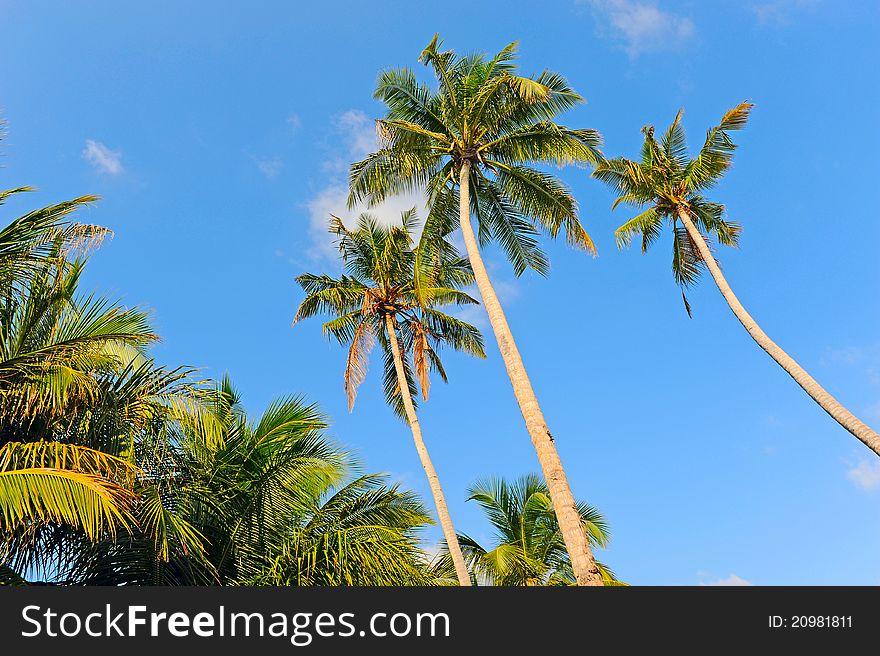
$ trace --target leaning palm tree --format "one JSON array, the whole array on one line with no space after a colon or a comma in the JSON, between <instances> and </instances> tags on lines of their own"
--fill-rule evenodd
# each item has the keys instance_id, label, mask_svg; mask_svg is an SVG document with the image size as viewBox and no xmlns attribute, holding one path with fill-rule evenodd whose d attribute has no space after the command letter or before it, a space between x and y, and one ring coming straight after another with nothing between
<instances>
[{"instance_id":1,"label":"leaning palm tree","mask_svg":"<svg viewBox=\"0 0 880 656\"><path fill-rule=\"evenodd\" d=\"M386 118L377 122L381 149L351 167L349 205L365 201L376 203L395 193L424 188L432 208L427 225L460 226L480 294L494 332L515 395L547 481L578 582L583 585L602 585L563 466L507 321L480 254L480 247L494 240L504 250L518 276L529 267L544 275L549 264L536 239L543 230L554 238L563 229L570 244L594 252L594 245L577 218L577 203L560 179L533 167L537 164L596 164L600 159L600 135L592 129L571 129L553 121L557 115L583 101L558 73L546 71L533 79L516 75L516 44L511 44L489 60L482 54L459 56L452 51L441 52L437 35L419 58L432 68L439 84L436 90L419 83L409 68L383 71L374 95L388 107ZM476 236L471 220L477 223Z\"/></svg>"},{"instance_id":2,"label":"leaning palm tree","mask_svg":"<svg viewBox=\"0 0 880 656\"><path fill-rule=\"evenodd\" d=\"M459 534L459 541L475 579L489 585L504 586L543 586L572 585L576 583L546 485L539 476L530 474L510 482L501 478L482 479L470 488L468 500L479 504L494 530L493 547L486 549L470 536ZM593 548L607 546L610 536L607 521L598 510L586 503L578 503L578 511ZM605 585L621 585L607 567L598 563ZM440 571L445 569L445 553L437 564Z\"/></svg>"},{"instance_id":3,"label":"leaning palm tree","mask_svg":"<svg viewBox=\"0 0 880 656\"><path fill-rule=\"evenodd\" d=\"M682 296L689 316L690 307L683 289L696 283L704 267L708 269L731 310L757 344L791 376L817 404L842 426L880 456L880 435L846 409L765 333L742 305L724 277L708 241L712 235L722 245L737 246L741 226L724 218L724 205L709 200L702 195L717 183L731 165L736 146L728 133L745 127L752 103L743 102L727 112L719 124L708 131L704 144L695 158L689 158L681 111L659 140L655 138L653 126L643 128L644 139L640 162L621 157L604 162L595 170L595 176L611 185L620 195L614 203L614 207L622 203L647 208L615 231L619 247L628 246L635 237L640 237L643 253L660 235L665 224L672 232L673 255L672 270L676 281L682 289Z\"/></svg>"},{"instance_id":4,"label":"leaning palm tree","mask_svg":"<svg viewBox=\"0 0 880 656\"><path fill-rule=\"evenodd\" d=\"M443 344L479 357L485 357L481 335L475 327L440 311L440 307L477 302L459 289L473 280L469 266L438 233L423 233L423 248L414 248L412 234L416 227L415 209L402 213L402 225L385 227L369 214L361 214L356 230L348 230L337 217L331 221L331 231L339 237L339 246L348 275L335 279L325 275L302 274L296 280L308 294L296 312L295 322L320 313L336 317L323 325L325 333L350 346L345 373L345 386L351 410L358 386L365 377L369 353L376 339L380 341L385 357L384 389L387 399L397 414L405 417L411 429L418 453L429 482L443 533L448 542L460 584L469 585L470 581L439 480L423 438L414 400L417 378L424 400L428 398L431 371L438 373L445 382L446 375L437 350Z\"/></svg>"}]
</instances>

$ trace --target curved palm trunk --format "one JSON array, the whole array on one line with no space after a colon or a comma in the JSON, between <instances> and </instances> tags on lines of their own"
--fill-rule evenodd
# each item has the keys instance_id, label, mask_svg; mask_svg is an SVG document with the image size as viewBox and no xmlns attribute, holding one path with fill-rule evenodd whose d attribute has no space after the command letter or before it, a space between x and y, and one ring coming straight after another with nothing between
<instances>
[{"instance_id":1,"label":"curved palm trunk","mask_svg":"<svg viewBox=\"0 0 880 656\"><path fill-rule=\"evenodd\" d=\"M816 403L843 427L880 456L880 435L852 414L830 394L778 345L766 335L742 305L728 284L702 235L697 229L687 212L681 211L678 215L698 249L720 291L734 314L757 344L773 358L804 390Z\"/></svg>"},{"instance_id":2,"label":"curved palm trunk","mask_svg":"<svg viewBox=\"0 0 880 656\"><path fill-rule=\"evenodd\" d=\"M469 162L463 162L460 173L460 223L468 256L475 276L475 280L491 323L515 395L539 460L578 585L602 586L603 582L592 553L584 527L552 436L549 431L502 308L492 285L481 257L470 219L469 180L471 167Z\"/></svg>"},{"instance_id":3,"label":"curved palm trunk","mask_svg":"<svg viewBox=\"0 0 880 656\"><path fill-rule=\"evenodd\" d=\"M399 385L404 404L407 418L421 463L426 473L437 511L440 523L455 569L460 586L470 586L471 582L469 574L448 509L438 476L435 470L422 437L420 426L410 394L404 370L402 357L397 338L395 324L391 315L386 315L385 320Z\"/></svg>"}]
</instances>

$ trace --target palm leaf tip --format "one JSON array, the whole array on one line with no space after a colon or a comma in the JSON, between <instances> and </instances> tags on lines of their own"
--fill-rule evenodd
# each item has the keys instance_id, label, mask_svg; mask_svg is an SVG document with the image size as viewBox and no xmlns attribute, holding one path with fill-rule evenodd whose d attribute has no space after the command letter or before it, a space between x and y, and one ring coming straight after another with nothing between
<instances>
[{"instance_id":1,"label":"palm leaf tip","mask_svg":"<svg viewBox=\"0 0 880 656\"><path fill-rule=\"evenodd\" d=\"M745 127L751 112L755 105L752 102L744 101L727 111L723 117L719 126L723 130L738 130Z\"/></svg>"}]
</instances>

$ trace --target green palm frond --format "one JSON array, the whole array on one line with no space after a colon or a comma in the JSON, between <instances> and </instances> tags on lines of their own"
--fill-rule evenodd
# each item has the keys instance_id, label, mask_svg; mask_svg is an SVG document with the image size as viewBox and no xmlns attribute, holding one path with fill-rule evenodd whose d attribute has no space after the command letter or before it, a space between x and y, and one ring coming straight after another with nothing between
<instances>
[{"instance_id":1,"label":"green palm frond","mask_svg":"<svg viewBox=\"0 0 880 656\"><path fill-rule=\"evenodd\" d=\"M83 531L88 537L95 539L106 533L115 534L118 528L127 529L134 522L130 510L133 498L132 492L125 486L134 477L134 470L125 462L107 454L80 446L48 442L39 442L27 444L11 442L0 448L0 533L8 533L28 524L52 522L64 524Z\"/></svg>"},{"instance_id":2,"label":"green palm frond","mask_svg":"<svg viewBox=\"0 0 880 656\"><path fill-rule=\"evenodd\" d=\"M469 568L475 581L491 585L514 586L555 585L573 585L575 580L546 484L539 476L530 474L510 482L501 478L481 479L468 489L468 500L476 501L488 520L494 532L494 546L489 550L467 535L458 535L459 541ZM593 547L606 547L610 539L608 522L597 509L585 503L579 503L578 509ZM447 553L442 553L434 566L438 576L448 575L451 564ZM601 569L606 585L618 584L611 570L602 565Z\"/></svg>"}]
</instances>

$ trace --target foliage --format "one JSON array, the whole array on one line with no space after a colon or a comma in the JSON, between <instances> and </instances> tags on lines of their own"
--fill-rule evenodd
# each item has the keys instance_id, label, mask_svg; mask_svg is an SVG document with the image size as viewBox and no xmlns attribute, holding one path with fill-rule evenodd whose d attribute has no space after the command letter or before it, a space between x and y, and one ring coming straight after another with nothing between
<instances>
[{"instance_id":1,"label":"foliage","mask_svg":"<svg viewBox=\"0 0 880 656\"><path fill-rule=\"evenodd\" d=\"M459 535L460 544L475 582L501 586L543 586L572 585L576 582L546 484L538 475L530 474L511 482L498 478L483 479L470 488L468 501L477 501L495 532L494 545L490 550L482 546L473 538L467 535ZM607 546L610 536L607 520L593 507L585 503L579 503L578 508L592 548ZM448 554L443 554L436 564L438 575L448 578L450 567ZM598 562L599 568L606 585L621 585L610 569Z\"/></svg>"},{"instance_id":2,"label":"foliage","mask_svg":"<svg viewBox=\"0 0 880 656\"><path fill-rule=\"evenodd\" d=\"M703 146L695 157L689 157L685 132L681 124L683 112L679 111L672 123L658 141L652 125L642 128L644 139L639 162L622 157L604 161L595 169L594 176L613 187L619 195L612 206L623 204L647 208L614 231L619 247L629 246L636 237L641 238L642 253L661 236L664 223L670 226L673 247L672 270L676 282L681 288L686 310L690 316L690 306L683 290L696 283L705 265L696 245L683 225L679 223L679 213L686 212L709 244L708 236L713 235L719 244L736 247L741 229L740 225L724 218L724 205L710 201L702 194L714 186L731 166L736 146L728 133L744 128L753 105L745 101L728 111L719 123L708 131Z\"/></svg>"},{"instance_id":3,"label":"foliage","mask_svg":"<svg viewBox=\"0 0 880 656\"><path fill-rule=\"evenodd\" d=\"M418 499L375 476L361 476L346 484L357 464L324 436L326 421L317 408L294 396L273 402L257 423L248 421L228 380L216 385L193 381L187 368L168 369L154 363L146 349L157 339L146 312L78 291L87 252L107 231L70 222L70 212L94 198L85 198L28 213L0 232L0 435L0 583L23 584L34 580L63 584L194 584L379 584L429 583L430 577L416 534L429 520ZM17 190L0 194L0 202Z\"/></svg>"},{"instance_id":4,"label":"foliage","mask_svg":"<svg viewBox=\"0 0 880 656\"><path fill-rule=\"evenodd\" d=\"M460 288L472 282L472 273L468 264L445 238L445 234L424 231L417 246L413 239L417 217L414 209L401 214L401 225L384 226L372 214L362 214L355 229L349 230L338 217L331 221L330 231L339 237L339 246L346 272L338 279L327 275L303 274L296 279L307 295L297 310L294 322L320 314L334 317L323 325L325 334L349 347L344 379L350 410L354 403L358 387L365 378L370 351L378 339L383 352L384 377L383 383L386 399L399 416L404 416L403 404L388 337L386 318L390 318L398 333L410 395L416 397L418 380L424 400L428 398L431 372L437 373L444 381L448 379L438 352L442 345L480 357L485 357L482 336L476 327L440 310L445 307L477 303Z\"/></svg>"},{"instance_id":5,"label":"foliage","mask_svg":"<svg viewBox=\"0 0 880 656\"><path fill-rule=\"evenodd\" d=\"M436 35L419 59L433 70L438 85L433 89L420 82L409 68L382 71L374 95L387 106L386 117L377 122L381 143L379 150L351 166L349 206L365 200L376 203L401 192L426 191L431 208L427 222L430 230L452 231L459 223L458 181L463 162L471 163L470 183L471 213L476 217L480 243L498 242L519 275L529 268L545 274L549 264L536 239L542 230L554 237L563 229L569 243L593 252L594 244L578 220L576 201L562 181L535 165L595 164L601 160L601 137L595 130L570 128L555 122L554 118L583 100L558 73L546 71L533 78L517 75L516 59L517 43L511 43L492 58L479 54L460 56L452 51L440 51L441 43Z\"/></svg>"}]
</instances>

